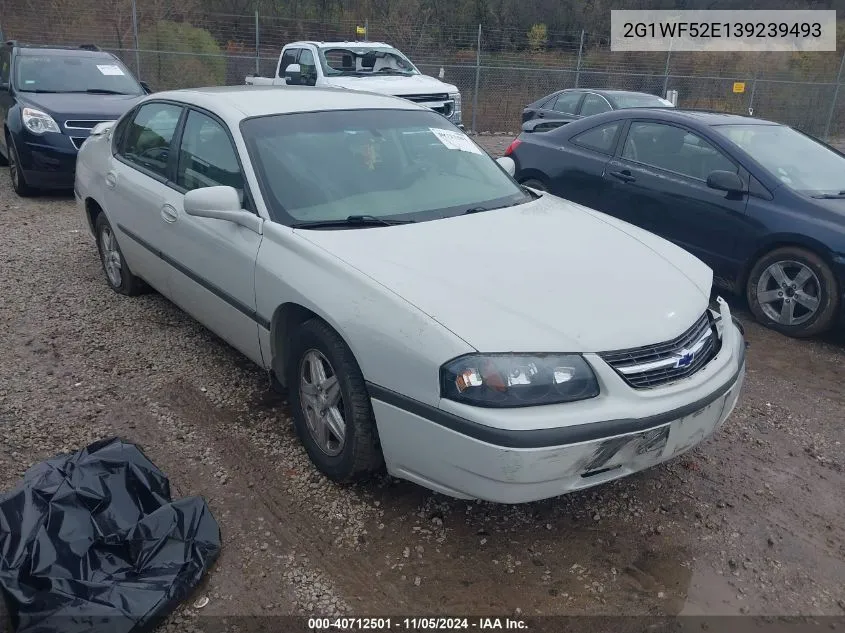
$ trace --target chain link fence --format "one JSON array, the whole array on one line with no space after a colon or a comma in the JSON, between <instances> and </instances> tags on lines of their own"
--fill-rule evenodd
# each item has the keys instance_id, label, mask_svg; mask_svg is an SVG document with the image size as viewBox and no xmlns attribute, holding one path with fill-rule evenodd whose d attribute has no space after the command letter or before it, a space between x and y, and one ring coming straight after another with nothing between
<instances>
[{"instance_id":1,"label":"chain link fence","mask_svg":"<svg viewBox=\"0 0 845 633\"><path fill-rule=\"evenodd\" d=\"M840 91L845 57L837 53L611 53L608 38L583 31L552 33L539 24L526 31L468 26L442 27L402 20L320 21L254 13L237 15L178 9L165 0L109 0L99 6L72 0L0 0L2 37L31 43L68 44L93 43L114 53L156 90L207 85L244 84L246 74L274 75L281 47L296 40L355 40L358 27L366 27L367 39L388 42L406 53L422 71L456 85L463 95L464 123L475 132L512 133L519 129L522 109L532 101L560 89L574 87L629 89L663 95L669 90L677 90L679 107L725 111L776 120L826 139L845 137L845 91Z\"/></svg>"}]
</instances>

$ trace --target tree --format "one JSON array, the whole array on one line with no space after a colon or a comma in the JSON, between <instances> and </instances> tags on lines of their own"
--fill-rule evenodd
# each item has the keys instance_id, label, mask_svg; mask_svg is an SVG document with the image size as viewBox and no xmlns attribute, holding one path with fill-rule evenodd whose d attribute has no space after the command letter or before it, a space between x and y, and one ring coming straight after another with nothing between
<instances>
[{"instance_id":1,"label":"tree","mask_svg":"<svg viewBox=\"0 0 845 633\"><path fill-rule=\"evenodd\" d=\"M144 53L142 57L142 77L151 83L156 90L191 87L219 85L225 83L226 71L226 61L225 54L208 31L183 23L161 20L140 35L141 48L146 51L162 51L154 53Z\"/></svg>"}]
</instances>

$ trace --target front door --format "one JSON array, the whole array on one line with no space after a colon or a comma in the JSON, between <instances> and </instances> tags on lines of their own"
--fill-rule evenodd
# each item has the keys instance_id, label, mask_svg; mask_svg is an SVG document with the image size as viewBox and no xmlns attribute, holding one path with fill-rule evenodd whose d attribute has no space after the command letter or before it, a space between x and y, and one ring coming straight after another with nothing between
<instances>
[{"instance_id":1,"label":"front door","mask_svg":"<svg viewBox=\"0 0 845 633\"><path fill-rule=\"evenodd\" d=\"M607 164L604 179L608 185L604 190L601 207L611 213L673 242L693 254L713 268L716 276L732 280L741 261L737 253L738 241L747 230L746 195L734 195L708 188L706 180L711 171L721 170L739 173L739 166L723 152L700 135L680 126L654 121L632 121L618 156Z\"/></svg>"},{"instance_id":2,"label":"front door","mask_svg":"<svg viewBox=\"0 0 845 633\"><path fill-rule=\"evenodd\" d=\"M191 216L183 211L184 194L194 189L215 186L232 186L240 193L244 208L254 211L234 144L226 124L211 115L193 109L188 111L178 143L177 166L169 200L161 211L165 235L164 256L171 265L170 285L174 302L256 363L263 365L259 344L254 280L255 266L261 235L229 221Z\"/></svg>"}]
</instances>

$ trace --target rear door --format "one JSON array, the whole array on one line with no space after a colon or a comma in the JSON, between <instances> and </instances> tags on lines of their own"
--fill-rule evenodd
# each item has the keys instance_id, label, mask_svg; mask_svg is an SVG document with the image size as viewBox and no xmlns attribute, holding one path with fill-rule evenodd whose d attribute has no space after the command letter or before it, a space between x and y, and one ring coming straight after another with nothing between
<instances>
[{"instance_id":1,"label":"rear door","mask_svg":"<svg viewBox=\"0 0 845 633\"><path fill-rule=\"evenodd\" d=\"M635 224L671 241L697 256L713 268L716 276L732 279L741 263L737 253L738 242L748 230L748 220L746 213L747 195L734 195L708 188L706 181L711 171L722 170L740 173L740 166L722 150L698 133L679 125L649 120L632 120L615 158L607 163L600 206L605 212Z\"/></svg>"},{"instance_id":2,"label":"rear door","mask_svg":"<svg viewBox=\"0 0 845 633\"><path fill-rule=\"evenodd\" d=\"M165 235L161 211L170 199L172 190L167 185L170 162L174 157L170 147L184 108L180 105L167 102L148 102L138 108L120 137L116 154L112 157L109 171L105 175L105 210L130 269L165 296L170 296L169 279L169 268L161 256Z\"/></svg>"},{"instance_id":3,"label":"rear door","mask_svg":"<svg viewBox=\"0 0 845 633\"><path fill-rule=\"evenodd\" d=\"M578 118L578 112L585 93L578 91L567 91L561 93L556 97L552 99L537 111L537 118L546 119L554 121L562 121L569 122Z\"/></svg>"}]
</instances>

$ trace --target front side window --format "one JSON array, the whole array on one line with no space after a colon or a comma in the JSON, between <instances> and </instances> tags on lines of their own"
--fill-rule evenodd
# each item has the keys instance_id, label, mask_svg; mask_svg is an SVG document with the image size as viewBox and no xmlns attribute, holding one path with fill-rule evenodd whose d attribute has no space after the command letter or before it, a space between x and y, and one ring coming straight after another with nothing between
<instances>
[{"instance_id":1,"label":"front side window","mask_svg":"<svg viewBox=\"0 0 845 633\"><path fill-rule=\"evenodd\" d=\"M114 94L145 95L143 88L120 61L110 56L89 56L76 53L63 55L46 52L35 54L22 54L17 57L15 67L15 85L17 90L25 92Z\"/></svg>"},{"instance_id":2,"label":"front side window","mask_svg":"<svg viewBox=\"0 0 845 633\"><path fill-rule=\"evenodd\" d=\"M781 182L793 189L814 195L838 195L845 190L845 158L813 139L791 128L781 125L768 125L747 124L743 125L719 125L714 128L742 149Z\"/></svg>"},{"instance_id":3,"label":"front side window","mask_svg":"<svg viewBox=\"0 0 845 633\"><path fill-rule=\"evenodd\" d=\"M291 48L293 49L286 49L283 54L280 63L278 71L278 76L283 76L289 66L296 63L297 56L299 52L299 49Z\"/></svg>"},{"instance_id":4,"label":"front side window","mask_svg":"<svg viewBox=\"0 0 845 633\"><path fill-rule=\"evenodd\" d=\"M590 93L585 96L581 109L581 116L589 116L609 111L612 109L605 98L595 94Z\"/></svg>"},{"instance_id":5,"label":"front side window","mask_svg":"<svg viewBox=\"0 0 845 633\"><path fill-rule=\"evenodd\" d=\"M288 224L342 220L351 215L367 215L385 219L421 221L434 220L461 214L471 210L491 210L523 203L532 199L481 149L467 136L435 112L415 110L355 110L264 116L243 121L241 129L266 202L277 221Z\"/></svg>"},{"instance_id":6,"label":"front side window","mask_svg":"<svg viewBox=\"0 0 845 633\"><path fill-rule=\"evenodd\" d=\"M738 172L738 167L718 149L701 137L682 128L667 124L648 122L632 122L623 148L622 157L629 160L704 181L714 170Z\"/></svg>"},{"instance_id":7,"label":"front side window","mask_svg":"<svg viewBox=\"0 0 845 633\"><path fill-rule=\"evenodd\" d=\"M218 121L201 113L192 110L188 114L181 140L176 181L177 185L189 191L197 188L217 186L232 186L243 196L244 181L235 149L228 133Z\"/></svg>"},{"instance_id":8,"label":"front side window","mask_svg":"<svg viewBox=\"0 0 845 633\"><path fill-rule=\"evenodd\" d=\"M161 177L167 178L167 168L170 152L170 145L182 111L180 106L163 103L149 103L140 107L125 132L120 154L126 161L148 170Z\"/></svg>"}]
</instances>

